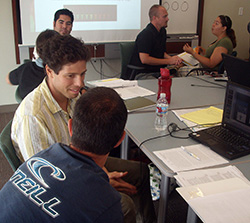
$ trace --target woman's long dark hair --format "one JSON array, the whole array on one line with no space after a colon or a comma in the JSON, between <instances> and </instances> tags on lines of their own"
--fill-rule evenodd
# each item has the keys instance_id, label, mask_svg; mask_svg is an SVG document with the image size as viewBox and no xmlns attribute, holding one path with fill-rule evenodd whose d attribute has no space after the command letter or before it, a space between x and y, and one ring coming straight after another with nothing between
<instances>
[{"instance_id":1,"label":"woman's long dark hair","mask_svg":"<svg viewBox=\"0 0 250 223\"><path fill-rule=\"evenodd\" d=\"M232 22L229 16L224 15L220 15L219 17L221 20L222 25L223 27L225 26L227 27L226 31L227 35L231 40L233 45L233 48L235 48L237 44L236 45L236 40L235 31L231 28L232 26Z\"/></svg>"}]
</instances>

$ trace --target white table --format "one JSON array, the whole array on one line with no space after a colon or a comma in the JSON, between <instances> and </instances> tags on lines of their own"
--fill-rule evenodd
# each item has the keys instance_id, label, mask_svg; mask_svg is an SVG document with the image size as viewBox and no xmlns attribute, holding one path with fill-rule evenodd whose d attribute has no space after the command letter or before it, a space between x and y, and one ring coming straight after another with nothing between
<instances>
[{"instance_id":1,"label":"white table","mask_svg":"<svg viewBox=\"0 0 250 223\"><path fill-rule=\"evenodd\" d=\"M215 82L212 77L203 76L201 77L196 77L174 78L172 84L171 93L172 91L171 102L169 108L168 121L169 123L174 122L181 128L187 127L170 111L176 109L181 109L203 107L214 105L222 107L225 95L226 83L224 82ZM162 172L161 185L161 190L158 215L158 222L166 222L167 209L169 189L169 183L170 179L175 173L153 153L155 151L196 144L198 143L191 139L178 139L169 136L161 138L155 140L151 140L145 143L140 147L147 156L157 167ZM137 147L146 139L164 134L161 132L157 132L154 128L155 113L154 112L155 108L150 108L139 112L129 113L128 120L126 126L126 131L127 135L122 145L121 157L127 160L128 148L128 136L136 143ZM153 80L143 80L139 81L139 85L155 92L157 92L158 86L157 80L151 79ZM250 159L249 155L233 161L236 162L244 162ZM181 131L179 136L187 136L188 132ZM156 101L156 95L148 97L151 99ZM215 83L216 85L210 84ZM207 81L212 83L205 82Z\"/></svg>"}]
</instances>

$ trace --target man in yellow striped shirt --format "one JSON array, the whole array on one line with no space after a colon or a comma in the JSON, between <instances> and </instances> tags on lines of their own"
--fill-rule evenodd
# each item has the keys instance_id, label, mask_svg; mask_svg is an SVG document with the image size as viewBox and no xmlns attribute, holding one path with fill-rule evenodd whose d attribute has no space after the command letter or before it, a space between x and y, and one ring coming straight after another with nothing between
<instances>
[{"instance_id":1,"label":"man in yellow striped shirt","mask_svg":"<svg viewBox=\"0 0 250 223\"><path fill-rule=\"evenodd\" d=\"M17 110L13 120L11 137L17 153L22 160L26 160L38 152L57 142L63 143L68 145L70 142L70 138L67 126L68 120L72 117L75 103L79 96L80 91L84 86L84 81L86 70L86 63L89 59L89 54L83 42L69 35L67 36L56 36L50 39L43 49L43 55L47 76L42 83L23 100ZM144 222L155 222L155 215L149 185L149 172L146 164L114 158L109 157L105 165L104 171L108 174L110 180L110 184L119 191L122 197L122 209L124 216L124 222L136 222L136 212L140 213L144 218Z\"/></svg>"}]
</instances>

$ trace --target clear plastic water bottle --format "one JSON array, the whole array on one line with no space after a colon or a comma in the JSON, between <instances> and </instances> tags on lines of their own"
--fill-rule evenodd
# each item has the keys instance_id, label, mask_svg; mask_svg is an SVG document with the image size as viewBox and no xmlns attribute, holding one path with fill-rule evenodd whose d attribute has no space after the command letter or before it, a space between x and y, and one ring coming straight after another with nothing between
<instances>
[{"instance_id":1,"label":"clear plastic water bottle","mask_svg":"<svg viewBox=\"0 0 250 223\"><path fill-rule=\"evenodd\" d=\"M166 94L161 92L160 97L157 101L156 113L155 124L155 129L158 131L162 131L166 130L167 126L167 119L168 107L168 103L166 98Z\"/></svg>"}]
</instances>

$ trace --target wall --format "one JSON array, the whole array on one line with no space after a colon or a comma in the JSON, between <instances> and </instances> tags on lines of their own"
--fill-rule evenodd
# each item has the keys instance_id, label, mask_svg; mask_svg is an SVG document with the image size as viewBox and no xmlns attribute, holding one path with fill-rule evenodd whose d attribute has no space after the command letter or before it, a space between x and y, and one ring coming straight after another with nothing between
<instances>
[{"instance_id":1,"label":"wall","mask_svg":"<svg viewBox=\"0 0 250 223\"><path fill-rule=\"evenodd\" d=\"M0 105L5 104L11 104L15 103L14 93L16 88L15 86L11 86L6 84L5 78L9 71L17 67L15 60L14 36L13 28L12 11L12 5L11 0L1 0L1 6L0 21L2 21L0 24L1 35L0 36Z\"/></svg>"},{"instance_id":2,"label":"wall","mask_svg":"<svg viewBox=\"0 0 250 223\"><path fill-rule=\"evenodd\" d=\"M215 40L215 36L211 33L211 29L213 21L215 20L218 15L228 15L232 20L233 25L232 27L235 31L236 34L237 46L235 49L238 53L238 57L245 59L249 58L249 53L250 35L247 31L247 25L250 21L249 13L250 11L250 1L248 0L204 0L204 15L203 20L202 39L201 44L205 49L212 42ZM238 15L239 7L243 7L243 15L241 16Z\"/></svg>"}]
</instances>

